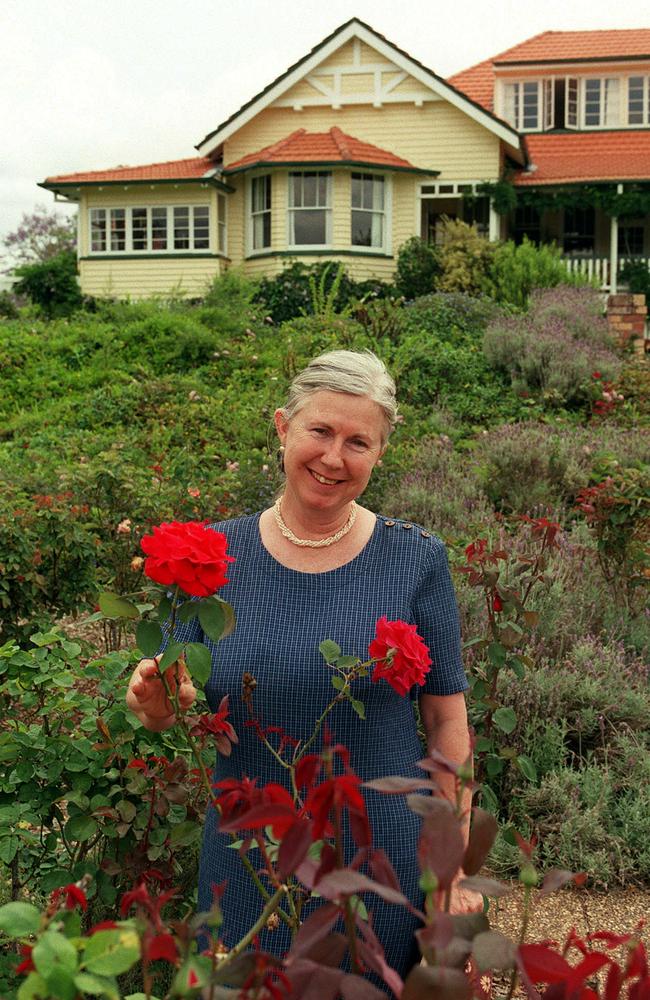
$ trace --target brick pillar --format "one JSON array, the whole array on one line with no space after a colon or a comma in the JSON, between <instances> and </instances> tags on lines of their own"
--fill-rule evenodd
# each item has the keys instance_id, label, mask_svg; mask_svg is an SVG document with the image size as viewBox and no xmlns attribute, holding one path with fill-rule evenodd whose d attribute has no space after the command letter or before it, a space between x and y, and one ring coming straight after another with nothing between
<instances>
[{"instance_id":1,"label":"brick pillar","mask_svg":"<svg viewBox=\"0 0 650 1000\"><path fill-rule=\"evenodd\" d=\"M643 353L646 346L645 335L648 310L644 294L618 293L609 296L607 302L607 317L610 331L618 340L621 346L633 345L636 351Z\"/></svg>"}]
</instances>

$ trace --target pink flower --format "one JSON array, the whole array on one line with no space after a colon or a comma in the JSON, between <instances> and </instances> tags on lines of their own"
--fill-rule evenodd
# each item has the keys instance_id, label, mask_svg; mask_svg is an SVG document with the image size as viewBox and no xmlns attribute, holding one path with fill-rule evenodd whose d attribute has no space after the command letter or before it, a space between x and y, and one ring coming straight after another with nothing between
<instances>
[{"instance_id":1,"label":"pink flower","mask_svg":"<svg viewBox=\"0 0 650 1000\"><path fill-rule=\"evenodd\" d=\"M130 534L132 521L128 518L121 521L118 525L116 529L116 534Z\"/></svg>"}]
</instances>

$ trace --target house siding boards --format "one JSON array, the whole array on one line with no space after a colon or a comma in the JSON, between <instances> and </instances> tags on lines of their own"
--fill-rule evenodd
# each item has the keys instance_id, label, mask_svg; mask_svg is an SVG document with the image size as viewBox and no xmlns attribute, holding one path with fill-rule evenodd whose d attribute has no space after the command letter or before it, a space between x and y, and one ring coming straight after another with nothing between
<instances>
[{"instance_id":1,"label":"house siding boards","mask_svg":"<svg viewBox=\"0 0 650 1000\"><path fill-rule=\"evenodd\" d=\"M416 108L412 102L387 105L377 109L367 105L350 105L334 112L331 107L310 107L298 112L276 107L267 108L224 143L224 166L236 162L252 150L263 148L281 140L298 127L314 132L325 132L333 125L363 141L390 150L421 168L440 172L440 179L465 180L496 180L499 175L500 145L498 138L449 104L441 100Z\"/></svg>"}]
</instances>

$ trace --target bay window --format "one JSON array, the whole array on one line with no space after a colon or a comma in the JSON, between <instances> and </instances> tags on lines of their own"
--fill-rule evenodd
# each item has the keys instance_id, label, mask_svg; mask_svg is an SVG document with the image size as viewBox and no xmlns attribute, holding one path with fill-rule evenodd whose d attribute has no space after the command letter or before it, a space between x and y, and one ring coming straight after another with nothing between
<instances>
[{"instance_id":1,"label":"bay window","mask_svg":"<svg viewBox=\"0 0 650 1000\"><path fill-rule=\"evenodd\" d=\"M353 173L351 177L351 245L356 246L383 249L385 245L385 202L384 177L371 174Z\"/></svg>"},{"instance_id":2,"label":"bay window","mask_svg":"<svg viewBox=\"0 0 650 1000\"><path fill-rule=\"evenodd\" d=\"M323 246L331 244L331 173L318 171L304 171L289 173L289 246Z\"/></svg>"}]
</instances>

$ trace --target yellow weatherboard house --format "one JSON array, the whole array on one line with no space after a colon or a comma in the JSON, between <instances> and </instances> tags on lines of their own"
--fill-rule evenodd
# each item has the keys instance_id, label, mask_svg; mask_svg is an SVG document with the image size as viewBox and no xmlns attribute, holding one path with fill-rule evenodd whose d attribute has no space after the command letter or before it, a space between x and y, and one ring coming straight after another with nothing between
<instances>
[{"instance_id":1,"label":"yellow weatherboard house","mask_svg":"<svg viewBox=\"0 0 650 1000\"><path fill-rule=\"evenodd\" d=\"M251 275L273 275L290 259L342 261L354 279L391 279L399 247L414 234L434 241L439 217L459 214L493 239L501 236L501 219L479 186L500 180L507 166L520 170L528 165L524 139L514 127L418 62L356 17L340 27L197 144L198 155L184 160L49 177L41 185L60 197L79 203L78 251L81 291L90 296L138 297L171 293L200 296L214 277L232 265Z\"/></svg>"}]
</instances>

